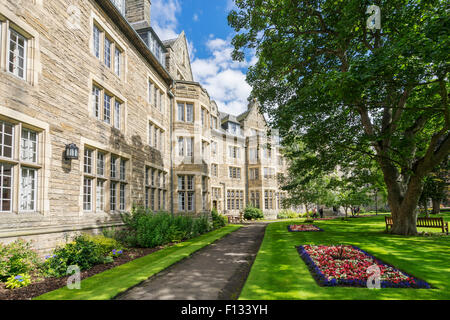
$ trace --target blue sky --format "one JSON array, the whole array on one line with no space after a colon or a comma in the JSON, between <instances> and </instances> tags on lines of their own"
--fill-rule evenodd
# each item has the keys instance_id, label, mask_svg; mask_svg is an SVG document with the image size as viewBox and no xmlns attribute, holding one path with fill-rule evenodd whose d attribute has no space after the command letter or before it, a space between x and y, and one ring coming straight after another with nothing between
<instances>
[{"instance_id":1,"label":"blue sky","mask_svg":"<svg viewBox=\"0 0 450 320\"><path fill-rule=\"evenodd\" d=\"M152 0L151 14L152 26L162 40L174 38L184 30L188 39L190 50L191 65L193 70L194 80L201 83L218 105L220 110L237 115L247 109L247 98L252 90L245 80L245 74L249 65L255 62L255 56L247 57L247 61L240 63L232 61L231 56L232 49L231 42L234 32L227 22L227 14L234 6L233 0Z\"/></svg>"}]
</instances>

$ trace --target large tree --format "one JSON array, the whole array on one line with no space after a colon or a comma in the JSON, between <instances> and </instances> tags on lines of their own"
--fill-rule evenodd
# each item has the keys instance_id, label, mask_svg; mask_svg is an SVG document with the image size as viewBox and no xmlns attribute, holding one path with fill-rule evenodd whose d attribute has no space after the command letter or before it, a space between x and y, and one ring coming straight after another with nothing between
<instances>
[{"instance_id":1,"label":"large tree","mask_svg":"<svg viewBox=\"0 0 450 320\"><path fill-rule=\"evenodd\" d=\"M271 125L280 129L281 135L288 141L288 136L298 136L317 156L317 160L325 166L336 165L345 166L349 157L362 152L376 161L383 174L388 193L388 201L394 221L392 232L405 235L416 234L416 209L423 185L423 178L448 155L450 148L449 128L450 114L448 103L448 81L450 42L448 35L449 28L448 1L430 0L304 0L235 0L238 9L230 12L227 20L237 33L232 41L235 48L232 58L243 61L245 49L255 50L259 61L248 71L247 80L253 89L252 95L261 102L261 109L268 114ZM367 22L371 13L366 13L370 5L377 5L381 11L381 29L368 29Z\"/></svg>"}]
</instances>

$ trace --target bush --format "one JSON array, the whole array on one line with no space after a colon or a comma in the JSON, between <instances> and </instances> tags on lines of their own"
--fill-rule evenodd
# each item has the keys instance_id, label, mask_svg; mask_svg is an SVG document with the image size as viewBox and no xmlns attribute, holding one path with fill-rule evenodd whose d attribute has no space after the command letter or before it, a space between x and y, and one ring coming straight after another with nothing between
<instances>
[{"instance_id":1,"label":"bush","mask_svg":"<svg viewBox=\"0 0 450 320\"><path fill-rule=\"evenodd\" d=\"M84 235L85 239L91 241L96 244L99 248L101 257L110 256L114 256L113 251L113 250L118 251L123 251L124 248L122 244L118 241L112 238L107 237L103 235L86 235L88 234Z\"/></svg>"},{"instance_id":2,"label":"bush","mask_svg":"<svg viewBox=\"0 0 450 320\"><path fill-rule=\"evenodd\" d=\"M121 240L128 245L132 246L147 247L154 247L173 242L183 241L207 232L211 230L211 224L206 216L196 218L182 215L178 216L174 216L166 212L152 213L151 211L141 208L133 208L132 212L122 215L122 219L127 226L127 230L123 232Z\"/></svg>"},{"instance_id":3,"label":"bush","mask_svg":"<svg viewBox=\"0 0 450 320\"><path fill-rule=\"evenodd\" d=\"M250 206L249 206L245 208L244 213L244 219L249 220L254 220L263 219L264 217L263 213L261 209Z\"/></svg>"},{"instance_id":4,"label":"bush","mask_svg":"<svg viewBox=\"0 0 450 320\"><path fill-rule=\"evenodd\" d=\"M54 250L52 255L47 256L45 262L40 266L46 276L52 276L61 277L66 275L67 269L70 265L77 265L82 270L86 270L97 264L111 262L111 258L119 256L123 251L123 247L117 240L100 235L93 235L83 234L74 238L74 240L62 247L58 247Z\"/></svg>"},{"instance_id":5,"label":"bush","mask_svg":"<svg viewBox=\"0 0 450 320\"><path fill-rule=\"evenodd\" d=\"M36 252L31 249L31 244L21 239L16 240L16 241L6 245L2 245L0 242L0 281L4 282L5 281L12 276L16 276L20 274L29 274L33 271L36 270L36 266L39 264Z\"/></svg>"},{"instance_id":6,"label":"bush","mask_svg":"<svg viewBox=\"0 0 450 320\"><path fill-rule=\"evenodd\" d=\"M213 229L217 229L223 227L227 224L228 220L226 216L222 215L219 214L215 208L213 208L211 212L212 217Z\"/></svg>"},{"instance_id":7,"label":"bush","mask_svg":"<svg viewBox=\"0 0 450 320\"><path fill-rule=\"evenodd\" d=\"M13 276L13 275L8 278L6 284L6 288L11 289L13 289L28 286L30 283L31 285L31 278L29 274L20 274L16 276Z\"/></svg>"},{"instance_id":8,"label":"bush","mask_svg":"<svg viewBox=\"0 0 450 320\"><path fill-rule=\"evenodd\" d=\"M298 218L302 217L302 213L298 213L291 210L287 210L285 209L280 211L277 216L278 219L291 219Z\"/></svg>"},{"instance_id":9,"label":"bush","mask_svg":"<svg viewBox=\"0 0 450 320\"><path fill-rule=\"evenodd\" d=\"M94 265L102 262L103 260L102 251L99 245L96 244L85 235L78 236L71 242L62 247L57 247L53 252L53 256L47 256L45 261L42 266L43 272L48 276L53 276L60 277L66 275L67 269L70 265L77 265L82 271L90 268Z\"/></svg>"}]
</instances>

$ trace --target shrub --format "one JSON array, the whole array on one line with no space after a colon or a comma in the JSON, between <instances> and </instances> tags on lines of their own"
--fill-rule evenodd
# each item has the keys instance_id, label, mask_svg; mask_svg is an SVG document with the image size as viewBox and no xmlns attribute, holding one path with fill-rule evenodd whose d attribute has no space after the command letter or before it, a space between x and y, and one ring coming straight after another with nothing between
<instances>
[{"instance_id":1,"label":"shrub","mask_svg":"<svg viewBox=\"0 0 450 320\"><path fill-rule=\"evenodd\" d=\"M30 283L31 285L31 279L30 275L25 273L26 274L22 274L16 275L17 276L12 275L8 278L6 284L6 288L11 289L13 289L28 286Z\"/></svg>"},{"instance_id":2,"label":"shrub","mask_svg":"<svg viewBox=\"0 0 450 320\"><path fill-rule=\"evenodd\" d=\"M112 238L107 237L102 235L89 235L85 234L84 236L86 240L92 241L94 243L99 247L100 255L104 257L110 255L112 255L113 249L117 252L119 251L123 251L123 245L118 241Z\"/></svg>"},{"instance_id":3,"label":"shrub","mask_svg":"<svg viewBox=\"0 0 450 320\"><path fill-rule=\"evenodd\" d=\"M263 219L264 217L263 213L261 209L250 206L249 206L245 208L244 213L244 219L249 220L254 220Z\"/></svg>"},{"instance_id":4,"label":"shrub","mask_svg":"<svg viewBox=\"0 0 450 320\"><path fill-rule=\"evenodd\" d=\"M84 234L78 236L71 242L62 247L57 247L53 252L53 256L47 256L45 261L41 267L44 273L48 276L53 276L60 277L66 275L67 269L70 265L77 265L82 270L87 270L96 264L104 262L105 254L107 254L106 249L99 244L100 240L97 239L93 240L95 237Z\"/></svg>"},{"instance_id":5,"label":"shrub","mask_svg":"<svg viewBox=\"0 0 450 320\"><path fill-rule=\"evenodd\" d=\"M31 249L31 244L21 239L16 240L16 241L6 245L2 245L0 242L0 281L5 281L12 276L15 276L21 274L30 274L34 270L38 264L38 260L36 252Z\"/></svg>"},{"instance_id":6,"label":"shrub","mask_svg":"<svg viewBox=\"0 0 450 320\"><path fill-rule=\"evenodd\" d=\"M300 213L295 212L291 210L288 210L284 209L279 212L277 216L278 219L290 219L302 217L302 214Z\"/></svg>"},{"instance_id":7,"label":"shrub","mask_svg":"<svg viewBox=\"0 0 450 320\"><path fill-rule=\"evenodd\" d=\"M213 229L217 229L223 227L227 224L228 221L226 216L222 215L219 214L215 208L213 208L211 212L213 226Z\"/></svg>"},{"instance_id":8,"label":"shrub","mask_svg":"<svg viewBox=\"0 0 450 320\"><path fill-rule=\"evenodd\" d=\"M152 213L151 211L140 208L133 208L132 212L122 215L122 219L126 225L127 230L123 232L121 240L125 243L131 246L150 247L154 247L166 244L172 242L177 242L191 238L198 235L202 234L211 230L211 225L207 216L196 218L182 215L178 216L174 216L169 213L165 212Z\"/></svg>"}]
</instances>

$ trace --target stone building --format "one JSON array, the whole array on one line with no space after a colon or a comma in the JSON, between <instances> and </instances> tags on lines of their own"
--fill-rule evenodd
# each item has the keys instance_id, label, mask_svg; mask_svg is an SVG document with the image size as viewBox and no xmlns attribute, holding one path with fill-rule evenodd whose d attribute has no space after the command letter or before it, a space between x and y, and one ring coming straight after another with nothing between
<instances>
[{"instance_id":1,"label":"stone building","mask_svg":"<svg viewBox=\"0 0 450 320\"><path fill-rule=\"evenodd\" d=\"M267 143L267 127L256 102L250 103L245 113L235 116L221 112L206 90L193 79L185 33L181 33L176 39L161 41L150 25L151 0L87 0L75 2L56 0L5 0L0 3L0 213L0 242L9 242L19 238L33 241L37 250L46 251L68 236L80 231L95 232L103 228L121 224L120 212L129 211L133 205L146 206L154 211L163 210L180 214L201 214L215 207L224 214L237 216L248 202L263 209L268 216L273 216L281 206L282 192L278 189L277 174L283 173L286 165L275 142ZM78 150L78 156L71 160L67 150Z\"/></svg>"}]
</instances>

